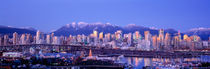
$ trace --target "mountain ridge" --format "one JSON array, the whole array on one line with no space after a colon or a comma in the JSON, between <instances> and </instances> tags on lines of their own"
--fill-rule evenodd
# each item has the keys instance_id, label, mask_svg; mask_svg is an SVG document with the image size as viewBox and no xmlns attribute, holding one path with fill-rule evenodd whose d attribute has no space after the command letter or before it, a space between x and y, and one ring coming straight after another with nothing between
<instances>
[{"instance_id":1,"label":"mountain ridge","mask_svg":"<svg viewBox=\"0 0 210 69\"><path fill-rule=\"evenodd\" d=\"M64 36L69 36L70 34L73 35L79 35L77 34L83 35L81 34L88 35L90 34L94 31L92 30L96 30L99 32L97 33L103 32L104 34L107 33L112 33L112 34L118 30L120 30L124 33L134 33L135 31L139 31L141 35L144 35L144 31L151 31L149 32L153 35L158 35L159 31L160 30L156 28L152 28L141 26L134 24L129 24L125 26L122 27L122 26L113 25L109 23L104 23L106 24L98 22L97 23L93 23L77 22L79 23L72 22L74 23L67 24L64 26L63 26L57 30L51 33L55 33L55 35L59 36L63 35ZM173 36L177 34L175 33L178 33L178 31L174 29L170 28L168 29L164 29L164 33L170 33L172 37ZM206 32L200 32L199 34L202 40L203 39L208 40L208 38L210 33L204 34ZM180 34L185 35L183 34L192 35L191 32L192 32L196 29L192 30L190 30L186 32L183 32ZM200 29L202 28L198 29L199 30L203 30L206 28ZM205 30L210 32L210 29L207 30Z\"/></svg>"},{"instance_id":2,"label":"mountain ridge","mask_svg":"<svg viewBox=\"0 0 210 69\"><path fill-rule=\"evenodd\" d=\"M67 25L63 26L57 30L53 32L54 34L59 36L61 35L68 36L68 34L76 35L79 34L90 34L94 31L92 30L97 30L98 32L109 33L113 33L117 31L118 30L122 30L124 34L125 33L132 33L136 31L139 31L142 35L144 32L145 31L149 31L153 34L158 34L158 29L150 28L146 27L133 24L129 24L125 26L121 27L122 26L113 25L109 23L104 23L106 24L100 23L86 23L82 22L76 23L74 22L70 24L65 24ZM173 34L173 33L177 33L177 31L172 29L166 29L166 32Z\"/></svg>"},{"instance_id":3,"label":"mountain ridge","mask_svg":"<svg viewBox=\"0 0 210 69\"><path fill-rule=\"evenodd\" d=\"M5 35L6 34L10 36L12 36L13 33L16 32L19 34L25 34L26 33L34 35L36 34L36 29L29 27L22 27L20 28L8 26L4 26L0 25L0 34Z\"/></svg>"},{"instance_id":4,"label":"mountain ridge","mask_svg":"<svg viewBox=\"0 0 210 69\"><path fill-rule=\"evenodd\" d=\"M151 31L149 32L153 35L158 35L159 29L152 27L152 28L141 26L134 24L129 24L125 26L111 25L113 24L107 23L99 23L101 22L94 23L78 22L79 23L72 22L74 23L67 24L56 30L50 33L55 33L56 36L61 36L61 35L65 36L74 35L79 35L77 34L83 35L81 34L88 35L90 34L94 31L92 30L96 30L99 32L97 33L103 32L104 34L108 33L112 33L113 34L118 30L122 30L123 34L128 33L134 33L135 31L139 31L141 35L145 36L144 35L144 31ZM6 34L11 35L15 32L17 32L19 34L30 33L28 34L36 35L36 29L29 27L22 27L20 28L8 26L4 26L0 25L0 34ZM194 28L180 34L186 34L190 36L192 35L196 35L200 36L202 40L208 40L210 36L210 28ZM179 32L178 31L174 29L170 28L168 29L164 29L164 33L170 33L173 37L173 35L177 35L175 34Z\"/></svg>"}]
</instances>

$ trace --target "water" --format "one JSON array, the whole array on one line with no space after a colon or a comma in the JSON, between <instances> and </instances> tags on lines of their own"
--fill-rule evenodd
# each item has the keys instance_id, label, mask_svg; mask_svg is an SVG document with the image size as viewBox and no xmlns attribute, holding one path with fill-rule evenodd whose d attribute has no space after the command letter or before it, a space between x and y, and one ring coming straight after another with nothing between
<instances>
[{"instance_id":1,"label":"water","mask_svg":"<svg viewBox=\"0 0 210 69\"><path fill-rule=\"evenodd\" d=\"M134 57L111 57L112 59L113 60L119 63L125 63L133 66L134 68L135 69L140 69L144 67L150 67L157 68L166 69L170 68L171 69L175 69L183 67L196 66L197 64L197 67L199 63L202 62L210 62L210 56L207 56L205 55L200 57L186 58L150 58Z\"/></svg>"}]
</instances>

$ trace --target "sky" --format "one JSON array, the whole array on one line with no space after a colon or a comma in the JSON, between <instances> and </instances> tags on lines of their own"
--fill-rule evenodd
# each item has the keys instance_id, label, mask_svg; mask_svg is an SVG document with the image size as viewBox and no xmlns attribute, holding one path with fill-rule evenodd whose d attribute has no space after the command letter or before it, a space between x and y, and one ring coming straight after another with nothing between
<instances>
[{"instance_id":1,"label":"sky","mask_svg":"<svg viewBox=\"0 0 210 69\"><path fill-rule=\"evenodd\" d=\"M134 24L147 27L164 28L162 29L171 28L178 30L183 31L183 32L193 28L203 27L208 28L210 27L210 0L0 0L0 25L18 27L32 27L39 30L46 32L51 32L49 31L55 30L67 24L74 22L83 22L92 23L96 22L109 23L116 25L122 26L126 26L128 24Z\"/></svg>"}]
</instances>

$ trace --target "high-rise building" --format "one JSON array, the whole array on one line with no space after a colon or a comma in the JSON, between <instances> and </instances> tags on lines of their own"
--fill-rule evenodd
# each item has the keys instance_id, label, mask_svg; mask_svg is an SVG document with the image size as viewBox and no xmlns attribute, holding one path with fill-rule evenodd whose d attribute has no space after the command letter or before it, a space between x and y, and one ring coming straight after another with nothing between
<instances>
[{"instance_id":1,"label":"high-rise building","mask_svg":"<svg viewBox=\"0 0 210 69\"><path fill-rule=\"evenodd\" d=\"M103 32L100 32L99 35L99 39L103 39Z\"/></svg>"},{"instance_id":2,"label":"high-rise building","mask_svg":"<svg viewBox=\"0 0 210 69\"><path fill-rule=\"evenodd\" d=\"M18 33L14 32L16 33L13 33L13 45L19 44L18 43Z\"/></svg>"},{"instance_id":3,"label":"high-rise building","mask_svg":"<svg viewBox=\"0 0 210 69\"><path fill-rule=\"evenodd\" d=\"M4 45L8 45L9 39L8 35L4 35Z\"/></svg>"},{"instance_id":4,"label":"high-rise building","mask_svg":"<svg viewBox=\"0 0 210 69\"><path fill-rule=\"evenodd\" d=\"M159 31L159 37L158 37L160 41L160 42L161 47L164 43L164 31L165 30L161 29Z\"/></svg>"},{"instance_id":5,"label":"high-rise building","mask_svg":"<svg viewBox=\"0 0 210 69\"><path fill-rule=\"evenodd\" d=\"M26 44L26 39L25 34L22 34L20 40L20 44Z\"/></svg>"},{"instance_id":6,"label":"high-rise building","mask_svg":"<svg viewBox=\"0 0 210 69\"><path fill-rule=\"evenodd\" d=\"M30 34L26 34L26 44L30 44L32 41L32 36Z\"/></svg>"},{"instance_id":7,"label":"high-rise building","mask_svg":"<svg viewBox=\"0 0 210 69\"><path fill-rule=\"evenodd\" d=\"M105 42L110 42L111 38L111 34L110 33L106 33L108 34L105 34Z\"/></svg>"},{"instance_id":8,"label":"high-rise building","mask_svg":"<svg viewBox=\"0 0 210 69\"><path fill-rule=\"evenodd\" d=\"M87 43L86 37L83 33L81 37L82 41L82 42Z\"/></svg>"},{"instance_id":9,"label":"high-rise building","mask_svg":"<svg viewBox=\"0 0 210 69\"><path fill-rule=\"evenodd\" d=\"M144 50L151 50L152 48L152 42L151 41L152 37L149 31L144 31L145 37L145 42L144 43L146 44L143 44L147 47L145 47L146 49Z\"/></svg>"},{"instance_id":10,"label":"high-rise building","mask_svg":"<svg viewBox=\"0 0 210 69\"><path fill-rule=\"evenodd\" d=\"M2 44L2 37L0 35L0 47Z\"/></svg>"},{"instance_id":11,"label":"high-rise building","mask_svg":"<svg viewBox=\"0 0 210 69\"><path fill-rule=\"evenodd\" d=\"M164 46L165 46L164 43L164 31L165 30L161 29L160 28L159 33L157 40L157 44L159 48L159 50L163 50Z\"/></svg>"},{"instance_id":12,"label":"high-rise building","mask_svg":"<svg viewBox=\"0 0 210 69\"><path fill-rule=\"evenodd\" d=\"M41 38L40 34L42 33L38 30L36 34L36 44L41 44L41 39L39 38Z\"/></svg>"},{"instance_id":13,"label":"high-rise building","mask_svg":"<svg viewBox=\"0 0 210 69\"><path fill-rule=\"evenodd\" d=\"M173 44L176 50L177 48L178 50L180 43L180 41L179 36L174 36L173 40Z\"/></svg>"},{"instance_id":14,"label":"high-rise building","mask_svg":"<svg viewBox=\"0 0 210 69\"><path fill-rule=\"evenodd\" d=\"M163 45L170 45L170 42L171 38L169 33L166 33L165 36L164 42L165 44Z\"/></svg>"},{"instance_id":15,"label":"high-rise building","mask_svg":"<svg viewBox=\"0 0 210 69\"><path fill-rule=\"evenodd\" d=\"M64 36L60 36L59 39L59 44L63 45L64 43L65 45L65 37Z\"/></svg>"},{"instance_id":16,"label":"high-rise building","mask_svg":"<svg viewBox=\"0 0 210 69\"><path fill-rule=\"evenodd\" d=\"M183 41L184 39L185 41L189 38L188 35L185 34L183 37Z\"/></svg>"},{"instance_id":17,"label":"high-rise building","mask_svg":"<svg viewBox=\"0 0 210 69\"><path fill-rule=\"evenodd\" d=\"M200 41L201 41L200 37L196 35L192 35L191 37L190 35L190 39L193 41L191 43L190 50L201 49L202 47L200 46L202 46Z\"/></svg>"},{"instance_id":18,"label":"high-rise building","mask_svg":"<svg viewBox=\"0 0 210 69\"><path fill-rule=\"evenodd\" d=\"M182 41L181 34L179 30L177 35L179 40L180 43Z\"/></svg>"},{"instance_id":19,"label":"high-rise building","mask_svg":"<svg viewBox=\"0 0 210 69\"><path fill-rule=\"evenodd\" d=\"M130 46L132 43L132 33L128 33L127 37L128 39L127 38L127 42Z\"/></svg>"},{"instance_id":20,"label":"high-rise building","mask_svg":"<svg viewBox=\"0 0 210 69\"><path fill-rule=\"evenodd\" d=\"M54 42L53 41L54 35L54 33L51 33L51 37L49 38L51 38L50 43Z\"/></svg>"},{"instance_id":21,"label":"high-rise building","mask_svg":"<svg viewBox=\"0 0 210 69\"><path fill-rule=\"evenodd\" d=\"M68 37L64 36L64 41L66 46L68 43Z\"/></svg>"},{"instance_id":22,"label":"high-rise building","mask_svg":"<svg viewBox=\"0 0 210 69\"><path fill-rule=\"evenodd\" d=\"M77 42L80 42L78 43L82 42L82 40L81 35L77 35Z\"/></svg>"},{"instance_id":23,"label":"high-rise building","mask_svg":"<svg viewBox=\"0 0 210 69\"><path fill-rule=\"evenodd\" d=\"M170 48L171 44L171 38L169 33L167 33L165 34L164 45L166 46L163 48L169 50L171 47Z\"/></svg>"},{"instance_id":24,"label":"high-rise building","mask_svg":"<svg viewBox=\"0 0 210 69\"><path fill-rule=\"evenodd\" d=\"M122 38L122 31L121 30L117 30L117 32L115 32L116 41L117 40L118 40Z\"/></svg>"},{"instance_id":25,"label":"high-rise building","mask_svg":"<svg viewBox=\"0 0 210 69\"><path fill-rule=\"evenodd\" d=\"M133 38L137 40L140 39L141 39L141 35L140 35L139 31L136 31L134 34Z\"/></svg>"},{"instance_id":26,"label":"high-rise building","mask_svg":"<svg viewBox=\"0 0 210 69\"><path fill-rule=\"evenodd\" d=\"M116 38L114 34L111 34L111 41L115 40L115 38Z\"/></svg>"},{"instance_id":27,"label":"high-rise building","mask_svg":"<svg viewBox=\"0 0 210 69\"><path fill-rule=\"evenodd\" d=\"M73 41L72 36L73 35L69 35L69 37L67 39L67 43L68 45L72 44L72 39Z\"/></svg>"},{"instance_id":28,"label":"high-rise building","mask_svg":"<svg viewBox=\"0 0 210 69\"><path fill-rule=\"evenodd\" d=\"M153 35L155 36L152 36L152 44L155 50L158 50L159 48L157 44L157 35Z\"/></svg>"},{"instance_id":29,"label":"high-rise building","mask_svg":"<svg viewBox=\"0 0 210 69\"><path fill-rule=\"evenodd\" d=\"M52 44L59 44L59 41L57 36L54 36Z\"/></svg>"},{"instance_id":30,"label":"high-rise building","mask_svg":"<svg viewBox=\"0 0 210 69\"><path fill-rule=\"evenodd\" d=\"M181 35L180 31L178 31L177 35L173 37L173 41L172 41L175 48L176 49L181 48L178 46L181 46L181 40L182 42Z\"/></svg>"},{"instance_id":31,"label":"high-rise building","mask_svg":"<svg viewBox=\"0 0 210 69\"><path fill-rule=\"evenodd\" d=\"M150 40L151 38L150 37L151 35L149 31L145 31L144 30L145 40Z\"/></svg>"},{"instance_id":32,"label":"high-rise building","mask_svg":"<svg viewBox=\"0 0 210 69\"><path fill-rule=\"evenodd\" d=\"M95 29L93 32L94 39L95 38L99 37L98 36L98 33Z\"/></svg>"},{"instance_id":33,"label":"high-rise building","mask_svg":"<svg viewBox=\"0 0 210 69\"><path fill-rule=\"evenodd\" d=\"M87 37L86 41L87 39L87 44L90 43L90 37L88 35Z\"/></svg>"},{"instance_id":34,"label":"high-rise building","mask_svg":"<svg viewBox=\"0 0 210 69\"><path fill-rule=\"evenodd\" d=\"M197 42L201 40L199 36L195 35L189 37L195 42Z\"/></svg>"},{"instance_id":35,"label":"high-rise building","mask_svg":"<svg viewBox=\"0 0 210 69\"><path fill-rule=\"evenodd\" d=\"M104 42L103 36L103 32L100 32L99 35L99 39L100 45L103 41Z\"/></svg>"},{"instance_id":36,"label":"high-rise building","mask_svg":"<svg viewBox=\"0 0 210 69\"><path fill-rule=\"evenodd\" d=\"M183 37L182 46L187 47L191 48L189 47L192 46L192 44L191 46L192 42L191 38L187 35L185 34Z\"/></svg>"},{"instance_id":37,"label":"high-rise building","mask_svg":"<svg viewBox=\"0 0 210 69\"><path fill-rule=\"evenodd\" d=\"M46 42L47 44L51 44L51 36L50 35L46 35Z\"/></svg>"},{"instance_id":38,"label":"high-rise building","mask_svg":"<svg viewBox=\"0 0 210 69\"><path fill-rule=\"evenodd\" d=\"M98 41L98 33L95 29L93 32L94 45L97 45Z\"/></svg>"}]
</instances>

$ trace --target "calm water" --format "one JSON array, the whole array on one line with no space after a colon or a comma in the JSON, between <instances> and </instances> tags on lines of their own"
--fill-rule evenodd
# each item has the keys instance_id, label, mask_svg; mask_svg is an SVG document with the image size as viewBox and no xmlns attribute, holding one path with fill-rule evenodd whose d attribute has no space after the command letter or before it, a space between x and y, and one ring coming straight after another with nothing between
<instances>
[{"instance_id":1,"label":"calm water","mask_svg":"<svg viewBox=\"0 0 210 69\"><path fill-rule=\"evenodd\" d=\"M198 63L201 62L210 62L210 56L204 56L193 58L148 58L132 57L126 57L120 56L122 57L111 57L111 59L117 62L122 63L126 63L133 66L134 68L135 69L140 69L146 66L152 66L152 67L164 69L165 67L165 69L169 68L171 69L175 68L174 69L186 66L195 65ZM196 64L194 64L195 62Z\"/></svg>"}]
</instances>

